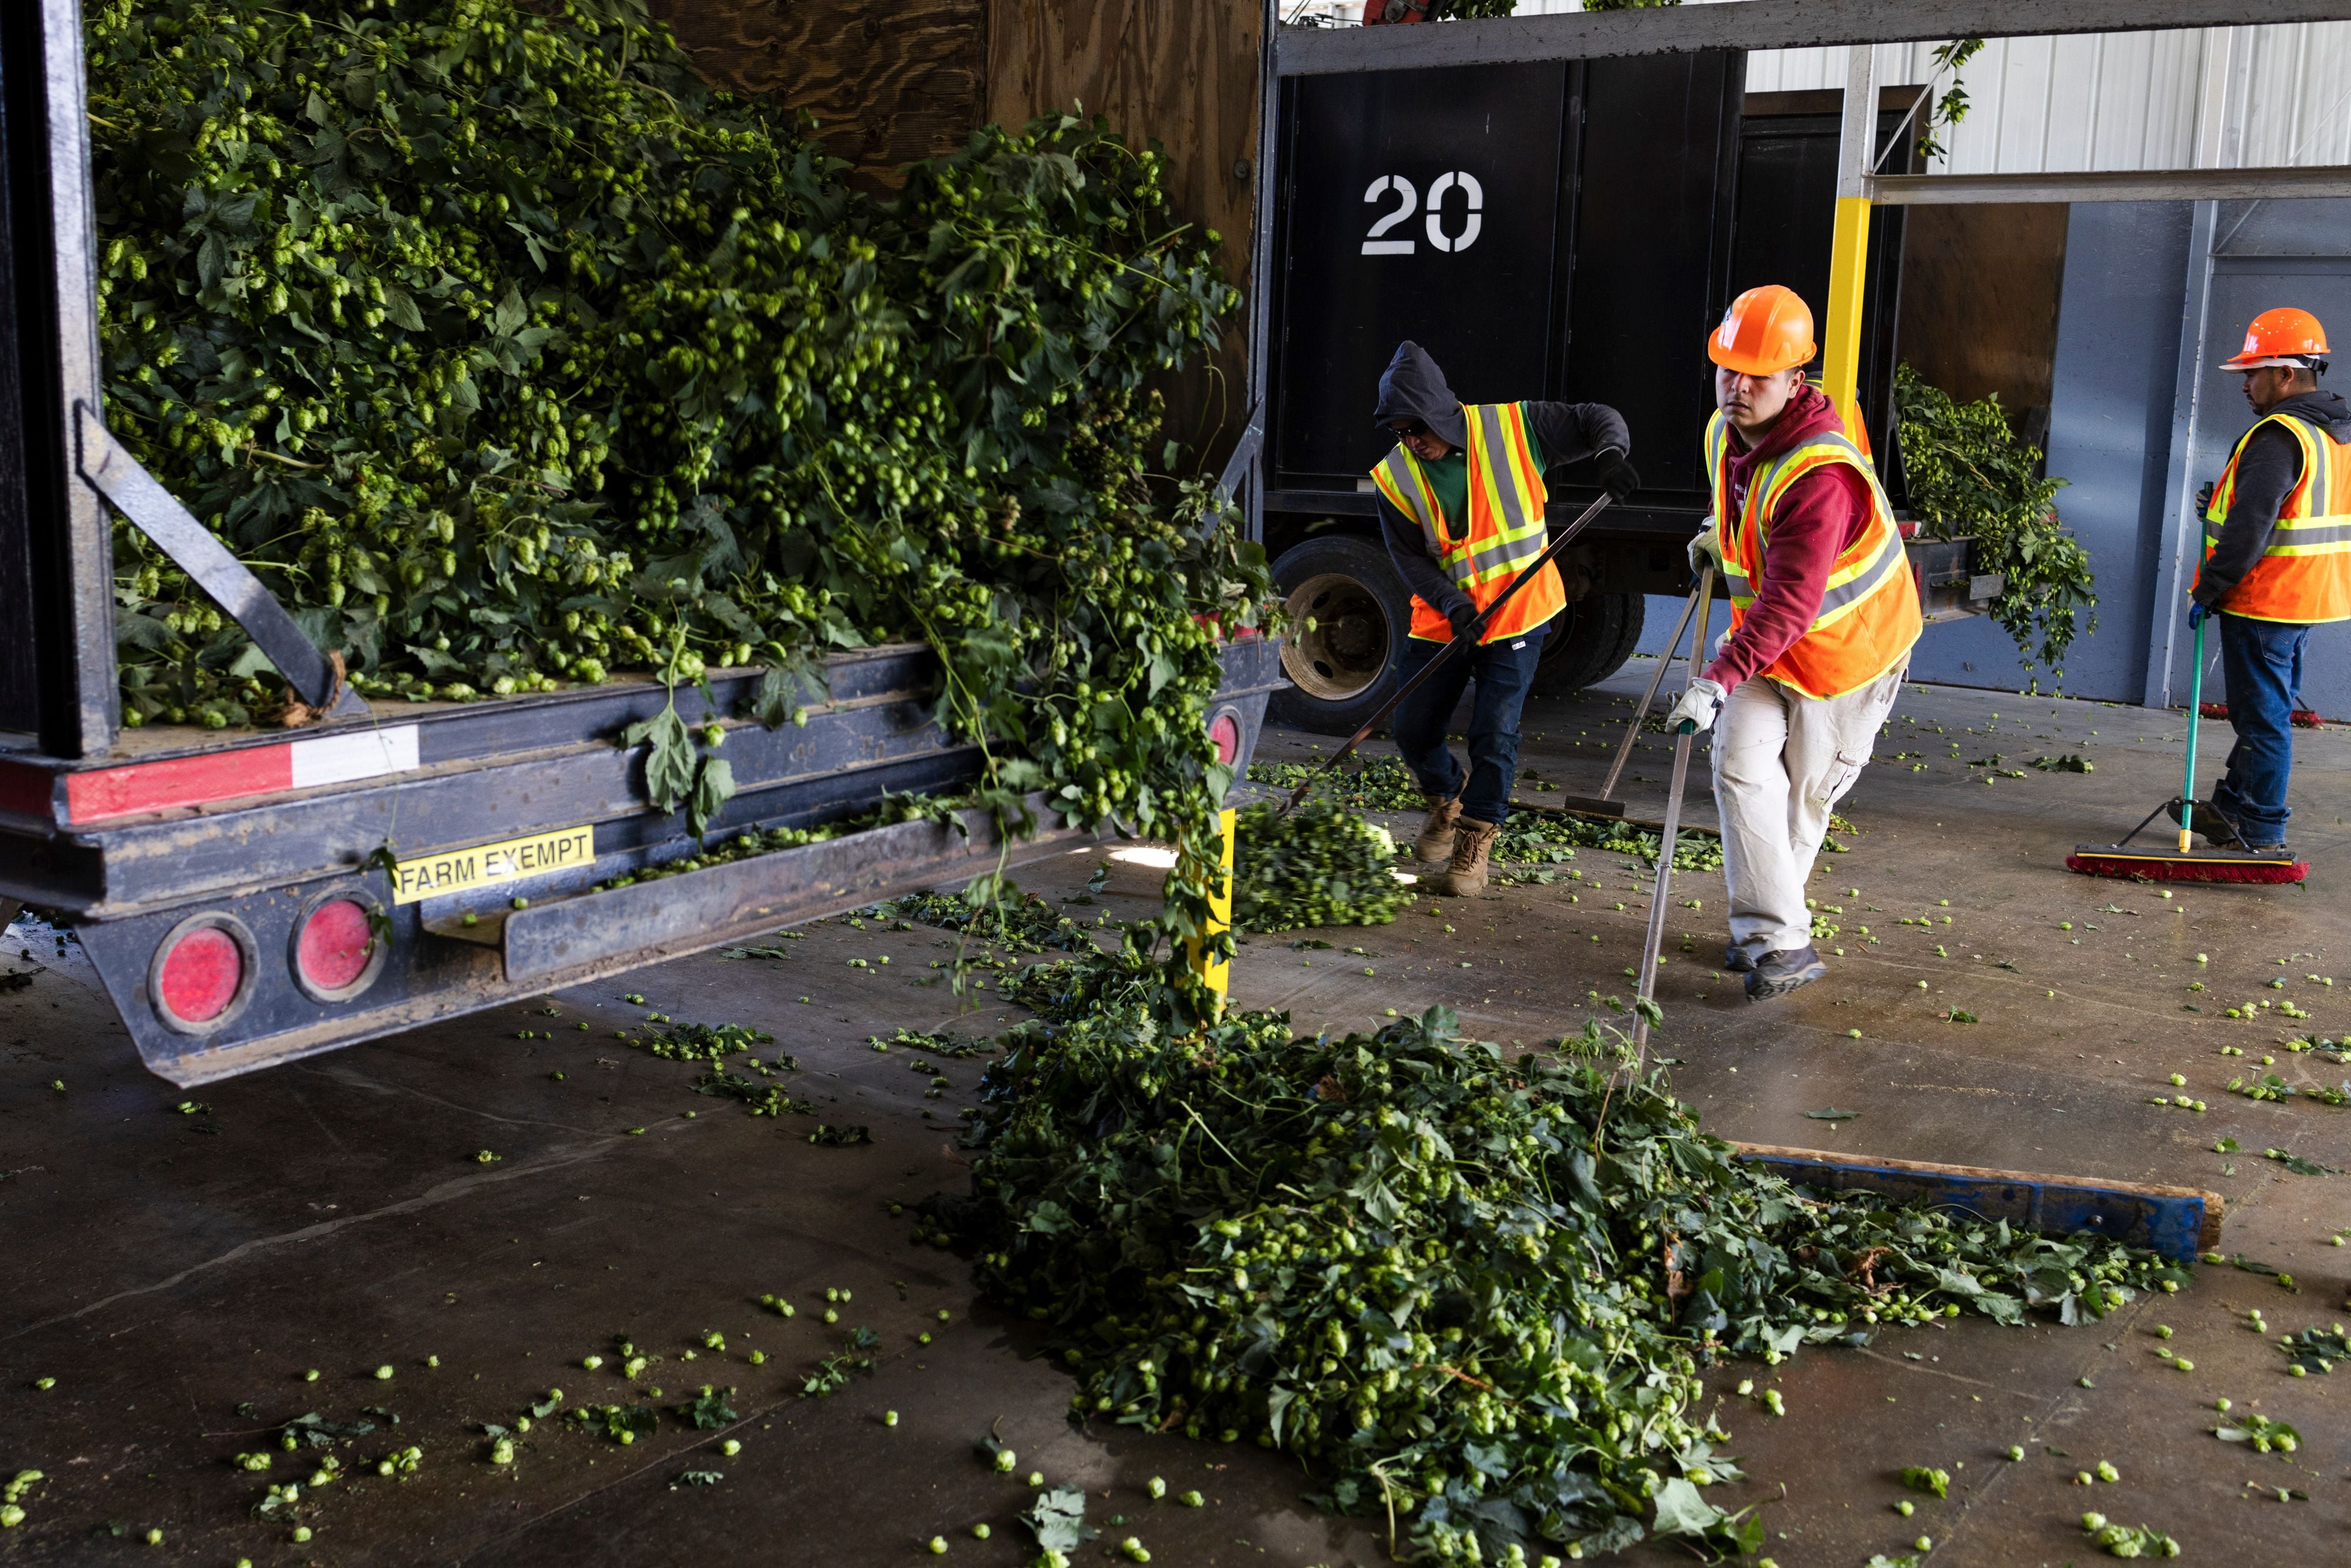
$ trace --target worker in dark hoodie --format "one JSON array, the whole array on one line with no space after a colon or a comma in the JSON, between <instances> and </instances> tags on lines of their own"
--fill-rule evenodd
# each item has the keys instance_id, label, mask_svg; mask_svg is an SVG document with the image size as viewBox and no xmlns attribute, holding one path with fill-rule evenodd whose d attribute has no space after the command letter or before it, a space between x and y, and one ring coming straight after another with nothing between
<instances>
[{"instance_id":1,"label":"worker in dark hoodie","mask_svg":"<svg viewBox=\"0 0 2351 1568\"><path fill-rule=\"evenodd\" d=\"M2254 319L2240 352L2220 368L2244 376L2243 392L2258 417L2204 498L2206 554L2192 591L2189 623L2218 617L2229 714L2237 737L2210 801L2219 813L2199 810L2194 823L2215 846L2283 849L2293 747L2290 716L2312 625L2351 619L2351 408L2339 394L2317 389L2329 354L2323 326L2308 311L2283 307Z\"/></svg>"},{"instance_id":2,"label":"worker in dark hoodie","mask_svg":"<svg viewBox=\"0 0 2351 1568\"><path fill-rule=\"evenodd\" d=\"M1405 340L1381 378L1374 421L1398 443L1373 471L1386 549L1415 600L1400 678L1409 682L1533 566L1548 544L1546 469L1591 458L1602 486L1619 501L1637 488L1625 425L1615 411L1602 404L1531 402L1463 405L1426 351ZM1567 603L1557 566L1547 563L1482 629L1475 652L1461 651L1396 709L1392 725L1395 744L1428 801L1427 818L1416 845L1421 862L1447 863L1437 889L1454 896L1483 892L1491 844L1504 820L1516 769L1520 717L1551 623ZM1466 771L1446 744L1446 727L1467 686L1475 681Z\"/></svg>"},{"instance_id":3,"label":"worker in dark hoodie","mask_svg":"<svg viewBox=\"0 0 2351 1568\"><path fill-rule=\"evenodd\" d=\"M1718 724L1710 753L1725 857L1730 943L1724 960L1754 1001L1783 995L1826 975L1813 942L1805 890L1834 807L1859 778L1898 690L1923 620L1899 530L1873 466L1828 397L1805 382L1803 368L1816 354L1812 312L1793 292L1774 284L1741 293L1708 340L1719 401L1703 444L1713 499L1709 526L1690 543L1691 568L1719 572L1730 604L1730 630L1668 716L1669 729L1689 720L1701 732Z\"/></svg>"}]
</instances>

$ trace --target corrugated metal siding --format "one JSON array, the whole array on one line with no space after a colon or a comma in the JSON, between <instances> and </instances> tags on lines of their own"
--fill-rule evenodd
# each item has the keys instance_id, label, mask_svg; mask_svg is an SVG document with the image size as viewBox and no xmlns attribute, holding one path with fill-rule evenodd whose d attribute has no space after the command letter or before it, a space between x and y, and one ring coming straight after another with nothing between
<instances>
[{"instance_id":1,"label":"corrugated metal siding","mask_svg":"<svg viewBox=\"0 0 2351 1568\"><path fill-rule=\"evenodd\" d=\"M1966 119L1944 133L1950 155L1934 167L1936 172L2011 172L2187 167L2193 164L2206 38L2199 31L1993 39L1960 73L1971 106ZM1749 89L1761 92L1840 86L1845 74L1842 49L1761 51L1749 61ZM1877 49L1879 79L1889 83L1934 81L1938 94L1949 78L1936 78L1931 44L1882 46Z\"/></svg>"},{"instance_id":2,"label":"corrugated metal siding","mask_svg":"<svg viewBox=\"0 0 2351 1568\"><path fill-rule=\"evenodd\" d=\"M2215 48L2230 49L2220 167L2351 164L2351 22L2200 30L1991 40L1961 75L1972 106L1969 117L1944 137L1951 153L1931 172L1963 173L2186 168L2195 166L2207 60ZM1842 48L1761 51L1750 57L1748 90L1761 92L1842 87L1846 74ZM1926 82L1933 76L1932 44L1879 46L1877 73L1886 84ZM1520 15L1579 10L1581 0L1520 0ZM1692 5L1736 0L1686 0Z\"/></svg>"},{"instance_id":3,"label":"corrugated metal siding","mask_svg":"<svg viewBox=\"0 0 2351 1568\"><path fill-rule=\"evenodd\" d=\"M2351 26L2336 23L2251 29L2257 38L2249 86L2255 110L2247 125L2244 165L2351 163ZM2279 104L2281 111L2264 112L2264 103Z\"/></svg>"}]
</instances>

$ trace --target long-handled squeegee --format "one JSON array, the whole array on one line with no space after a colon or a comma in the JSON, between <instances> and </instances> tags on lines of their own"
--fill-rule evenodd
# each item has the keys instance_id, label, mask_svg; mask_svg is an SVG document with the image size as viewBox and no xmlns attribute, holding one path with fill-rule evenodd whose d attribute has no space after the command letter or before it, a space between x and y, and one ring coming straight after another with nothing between
<instances>
[{"instance_id":1,"label":"long-handled squeegee","mask_svg":"<svg viewBox=\"0 0 2351 1568\"><path fill-rule=\"evenodd\" d=\"M1548 546L1532 565L1517 575L1503 591L1362 726L1332 757L1296 787L1280 809L1286 816L1322 778L1348 758L1408 696L1437 672L1457 651L1478 647L1484 627L1521 588L1539 575L1613 499L1604 492L1572 521Z\"/></svg>"},{"instance_id":2,"label":"long-handled squeegee","mask_svg":"<svg viewBox=\"0 0 2351 1568\"><path fill-rule=\"evenodd\" d=\"M1623 817L1625 803L1615 796L1618 784L1667 671L1678 649L1682 632L1695 617L1697 629L1690 643L1689 668L1694 676L1701 667L1699 658L1708 627L1713 572L1707 568L1685 605L1614 758L1597 797L1564 796L1558 803L1560 810L1594 816Z\"/></svg>"}]
</instances>

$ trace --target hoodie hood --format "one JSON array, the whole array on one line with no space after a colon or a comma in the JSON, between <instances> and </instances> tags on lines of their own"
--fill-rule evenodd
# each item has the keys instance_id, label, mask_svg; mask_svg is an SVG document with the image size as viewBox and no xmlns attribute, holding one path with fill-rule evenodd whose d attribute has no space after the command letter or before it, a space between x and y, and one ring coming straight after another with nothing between
<instances>
[{"instance_id":1,"label":"hoodie hood","mask_svg":"<svg viewBox=\"0 0 2351 1568\"><path fill-rule=\"evenodd\" d=\"M1735 465L1779 457L1798 444L1823 433L1844 434L1844 423L1831 400L1818 389L1808 384L1792 395L1780 416L1751 452L1741 448L1734 435L1730 444Z\"/></svg>"},{"instance_id":2,"label":"hoodie hood","mask_svg":"<svg viewBox=\"0 0 2351 1568\"><path fill-rule=\"evenodd\" d=\"M1467 447L1467 422L1459 399L1454 394L1436 361L1415 342L1402 341L1378 383L1378 401L1374 418L1383 436L1394 438L1390 426L1398 420L1417 419L1457 450Z\"/></svg>"},{"instance_id":3,"label":"hoodie hood","mask_svg":"<svg viewBox=\"0 0 2351 1568\"><path fill-rule=\"evenodd\" d=\"M2318 390L2293 394L2272 410L2270 413L2292 415L2326 430L2333 440L2339 444L2351 444L2351 407L2340 394L2331 391Z\"/></svg>"}]
</instances>

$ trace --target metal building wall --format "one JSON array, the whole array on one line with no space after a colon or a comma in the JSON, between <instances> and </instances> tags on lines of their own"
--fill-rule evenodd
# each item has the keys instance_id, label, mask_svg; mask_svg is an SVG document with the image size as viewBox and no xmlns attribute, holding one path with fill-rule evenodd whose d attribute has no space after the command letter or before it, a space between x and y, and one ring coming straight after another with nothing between
<instances>
[{"instance_id":1,"label":"metal building wall","mask_svg":"<svg viewBox=\"0 0 2351 1568\"><path fill-rule=\"evenodd\" d=\"M1947 137L1951 155L1933 172L1963 173L2335 164L2351 159L2351 24L2326 23L2162 33L1991 40L1962 73L1971 111ZM1755 54L1750 59L1750 91L1839 86L1844 75L1842 50L1805 49ZM1880 46L1880 79L1927 82L1934 74L1931 45Z\"/></svg>"},{"instance_id":2,"label":"metal building wall","mask_svg":"<svg viewBox=\"0 0 2351 1568\"><path fill-rule=\"evenodd\" d=\"M1945 135L1950 156L1931 172L1973 173L2340 164L2351 162L2351 22L1991 40L1961 74L1972 107L1967 119ZM1841 88L1846 78L1842 47L1754 52L1749 61L1748 90L1758 92ZM1932 43L1879 46L1878 80L1890 84L1933 81ZM1361 16L1361 0L1282 0L1289 19L1315 16L1343 25ZM1519 0L1518 16L1581 11L1581 0ZM1685 0L1688 4L1738 3L1734 0Z\"/></svg>"},{"instance_id":3,"label":"metal building wall","mask_svg":"<svg viewBox=\"0 0 2351 1568\"><path fill-rule=\"evenodd\" d=\"M2178 400L2182 302L2190 275L2191 209L2185 204L2079 204L2071 208L2053 387L2048 470L2069 480L2055 500L2062 516L2090 555L2099 599L2096 631L2078 633L2059 685L2070 695L2137 703L2145 691L2158 602L2168 589L2163 541L2175 533L2169 507L2170 449ZM2017 649L2005 632L1987 619L1928 627L1912 656L1913 678L1952 685L2015 688L2027 677Z\"/></svg>"},{"instance_id":4,"label":"metal building wall","mask_svg":"<svg viewBox=\"0 0 2351 1568\"><path fill-rule=\"evenodd\" d=\"M2200 548L2192 499L2196 490L2217 475L2253 415L2242 400L2241 380L2215 368L2241 344L2246 321L2262 309L2293 303L2317 313L2338 345L2351 331L2351 200L2199 203L2191 207L2194 238L2179 342L2181 393L2176 402L2170 449L2175 460L2166 504L2173 532L2148 540L2162 559L2168 580L2149 636L2149 671L2140 700L2154 704L2184 702L2188 682L2187 637L2178 617ZM2330 718L2351 718L2351 622L2317 628L2305 654L2303 703ZM2226 697L2216 670L2207 669L2207 691ZM2343 359L2322 387L2341 392Z\"/></svg>"}]
</instances>

